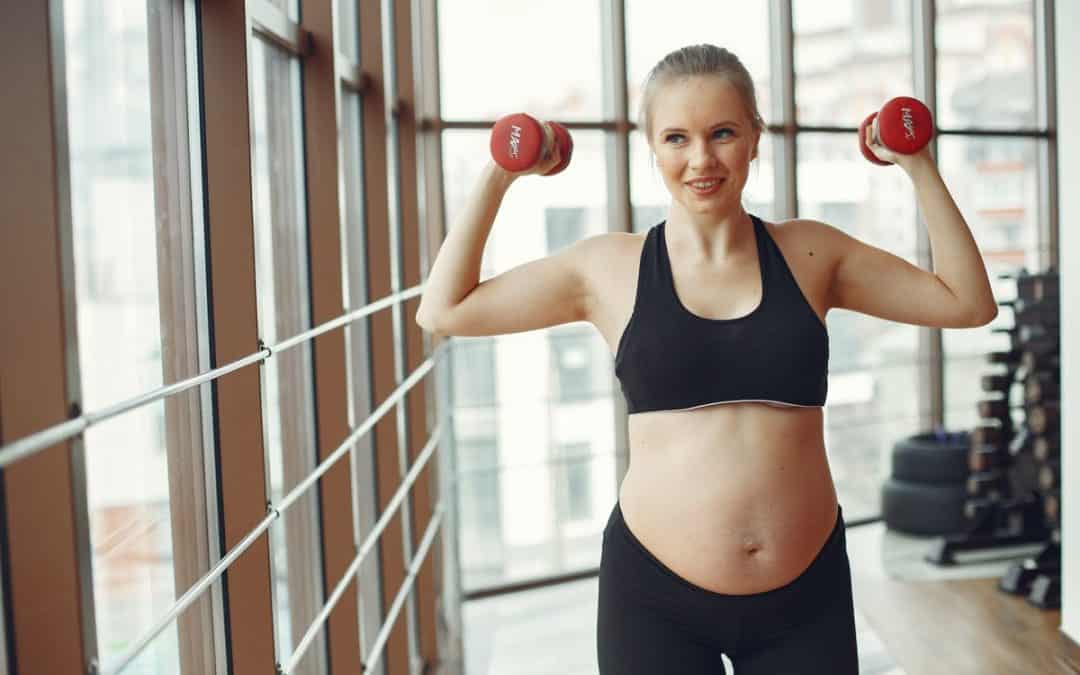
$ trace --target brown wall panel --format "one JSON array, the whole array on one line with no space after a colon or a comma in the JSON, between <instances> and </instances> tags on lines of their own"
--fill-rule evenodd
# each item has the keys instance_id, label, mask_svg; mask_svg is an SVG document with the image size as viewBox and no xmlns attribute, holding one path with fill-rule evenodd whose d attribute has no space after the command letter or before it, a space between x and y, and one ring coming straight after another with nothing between
<instances>
[{"instance_id":1,"label":"brown wall panel","mask_svg":"<svg viewBox=\"0 0 1080 675\"><path fill-rule=\"evenodd\" d=\"M205 126L206 214L210 252L209 284L212 310L213 359L215 367L254 352L258 345L255 284L247 52L248 28L243 0L201 4L201 53L204 94L202 99ZM214 386L218 442L220 489L226 551L232 548L265 517L267 500L258 368L249 367L218 379ZM231 668L232 675L261 675L274 671L274 643L270 593L270 566L268 538L264 533L225 573Z\"/></svg>"},{"instance_id":2,"label":"brown wall panel","mask_svg":"<svg viewBox=\"0 0 1080 675\"><path fill-rule=\"evenodd\" d=\"M365 221L367 225L367 262L369 298L376 299L390 294L390 253L386 143L387 131L381 34L371 28L382 24L380 2L360 2L360 26L364 27L361 42L361 68L371 76L372 86L363 99ZM372 399L378 405L388 397L396 387L394 380L393 331L390 310L384 310L370 316ZM375 425L373 441L377 480L378 507L381 513L400 482L397 462L396 411L392 409ZM388 610L405 577L405 564L402 547L402 525L400 512L387 523L377 548L381 570L383 611ZM389 675L403 675L409 672L405 612L401 611L380 658Z\"/></svg>"},{"instance_id":3,"label":"brown wall panel","mask_svg":"<svg viewBox=\"0 0 1080 675\"><path fill-rule=\"evenodd\" d=\"M337 178L339 174L337 95L331 2L304 0L301 9L305 27L312 34L313 50L303 60L305 161L311 264L312 321L315 326L340 316L343 307L341 219ZM349 434L344 328L320 335L314 342L315 385L319 462L331 454ZM350 463L344 456L320 479L321 507L320 513L324 551L324 576L328 596L344 575L356 554L353 535ZM361 669L357 596L355 577L331 613L327 627L331 673L358 673Z\"/></svg>"},{"instance_id":4,"label":"brown wall panel","mask_svg":"<svg viewBox=\"0 0 1080 675\"><path fill-rule=\"evenodd\" d=\"M58 165L54 113L53 89L54 68L62 79L62 61L54 65L50 39L64 36L51 36L48 3L5 3L0 29L0 79L5 85L5 101L0 112L0 207L3 211L0 244L0 312L5 324L0 333L0 442L10 442L66 420L68 406L64 315L59 228L71 226L61 220L61 205L66 195L67 151L62 147ZM83 673L87 665L81 630L73 490L72 442L64 442L21 460L3 470L4 496L2 511L7 531L6 550L13 624L9 628L19 673Z\"/></svg>"}]
</instances>

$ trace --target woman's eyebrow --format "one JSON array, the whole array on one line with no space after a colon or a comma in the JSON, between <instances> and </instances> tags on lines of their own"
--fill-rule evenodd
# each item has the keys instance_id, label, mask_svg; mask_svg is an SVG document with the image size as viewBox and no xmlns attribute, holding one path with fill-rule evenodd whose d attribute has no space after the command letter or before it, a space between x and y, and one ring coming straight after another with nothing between
<instances>
[{"instance_id":1,"label":"woman's eyebrow","mask_svg":"<svg viewBox=\"0 0 1080 675\"><path fill-rule=\"evenodd\" d=\"M715 124L708 128L713 129L724 126L732 126L736 127L740 126L739 123L733 120L727 120ZM686 129L679 127L666 127L660 132L661 134L673 131L685 132Z\"/></svg>"}]
</instances>

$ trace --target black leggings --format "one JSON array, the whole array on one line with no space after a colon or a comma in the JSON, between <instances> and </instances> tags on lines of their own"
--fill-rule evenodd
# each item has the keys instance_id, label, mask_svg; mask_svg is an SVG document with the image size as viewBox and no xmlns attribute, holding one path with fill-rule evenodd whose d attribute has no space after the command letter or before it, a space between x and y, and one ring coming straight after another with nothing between
<instances>
[{"instance_id":1,"label":"black leggings","mask_svg":"<svg viewBox=\"0 0 1080 675\"><path fill-rule=\"evenodd\" d=\"M858 667L851 577L842 512L839 508L835 528L812 562L795 580L778 588L755 594L727 595L702 588L681 577L655 557L626 526L617 502L604 531L600 566L597 626L597 651L600 675L724 675L721 652L730 659L738 675L857 675Z\"/></svg>"}]
</instances>

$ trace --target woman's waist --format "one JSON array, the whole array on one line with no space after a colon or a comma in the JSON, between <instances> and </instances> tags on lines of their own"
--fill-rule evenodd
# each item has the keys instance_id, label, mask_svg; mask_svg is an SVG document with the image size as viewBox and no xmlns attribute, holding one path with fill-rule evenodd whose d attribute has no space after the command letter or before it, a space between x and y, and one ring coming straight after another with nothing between
<instances>
[{"instance_id":1,"label":"woman's waist","mask_svg":"<svg viewBox=\"0 0 1080 675\"><path fill-rule=\"evenodd\" d=\"M788 442L780 444L717 441L711 444L699 442L637 447L631 444L630 463L619 491L620 503L659 528L691 523L698 533L720 538L729 532L733 538L785 538L791 529L814 522L830 520L835 514L837 499L824 445L814 441Z\"/></svg>"},{"instance_id":2,"label":"woman's waist","mask_svg":"<svg viewBox=\"0 0 1080 675\"><path fill-rule=\"evenodd\" d=\"M630 465L620 488L620 501L632 498L639 509L656 513L655 520L692 518L708 522L715 530L757 528L765 531L799 519L799 515L815 511L835 513L836 493L824 448L809 446L781 451L743 447L741 455L716 446L708 449L631 450Z\"/></svg>"}]
</instances>

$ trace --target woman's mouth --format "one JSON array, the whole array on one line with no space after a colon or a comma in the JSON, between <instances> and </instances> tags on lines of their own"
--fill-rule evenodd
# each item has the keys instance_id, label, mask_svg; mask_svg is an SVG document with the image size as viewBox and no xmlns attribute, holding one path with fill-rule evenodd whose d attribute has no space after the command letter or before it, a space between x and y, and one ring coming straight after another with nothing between
<instances>
[{"instance_id":1,"label":"woman's mouth","mask_svg":"<svg viewBox=\"0 0 1080 675\"><path fill-rule=\"evenodd\" d=\"M725 179L721 178L710 178L706 179L698 179L691 181L685 183L695 195L706 196L718 191Z\"/></svg>"}]
</instances>

